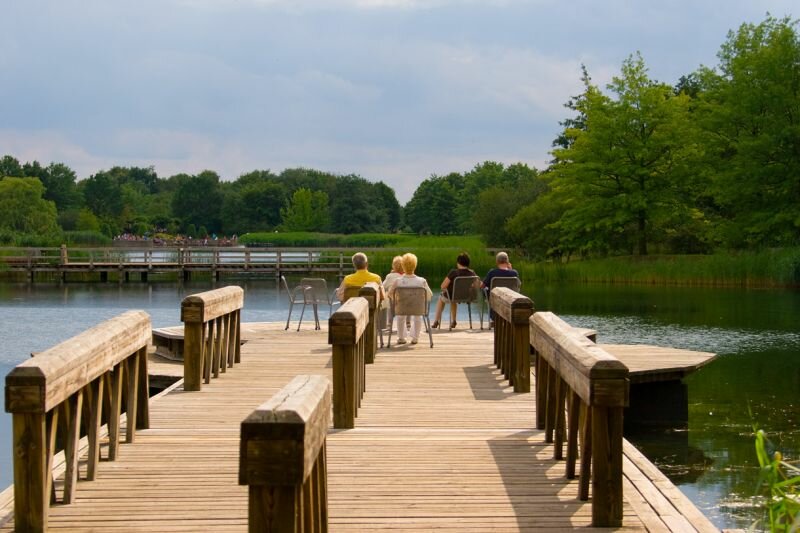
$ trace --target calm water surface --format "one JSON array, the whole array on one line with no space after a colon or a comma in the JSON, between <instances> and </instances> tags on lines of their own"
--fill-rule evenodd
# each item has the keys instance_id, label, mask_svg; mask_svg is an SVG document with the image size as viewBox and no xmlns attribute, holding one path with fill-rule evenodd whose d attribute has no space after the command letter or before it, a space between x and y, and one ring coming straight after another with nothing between
<instances>
[{"instance_id":1,"label":"calm water surface","mask_svg":"<svg viewBox=\"0 0 800 533\"><path fill-rule=\"evenodd\" d=\"M553 310L573 325L598 329L601 342L644 343L716 352L722 357L687 379L689 395L689 432L662 432L630 437L719 527L747 527L760 516L754 501L757 473L752 433L754 423L769 433L775 447L791 458L800 456L800 292L792 291L643 287L596 285L537 287L527 284L525 288L539 310ZM212 288L209 283L185 284L163 283L33 285L0 283L0 370L4 374L34 351L42 350L128 309L144 309L151 315L154 328L179 324L179 301L187 294ZM243 321L285 321L287 306L285 294L271 281L248 281L239 283L246 289ZM0 487L11 483L10 415L0 416ZM466 326L466 309L462 309L459 323Z\"/></svg>"}]
</instances>

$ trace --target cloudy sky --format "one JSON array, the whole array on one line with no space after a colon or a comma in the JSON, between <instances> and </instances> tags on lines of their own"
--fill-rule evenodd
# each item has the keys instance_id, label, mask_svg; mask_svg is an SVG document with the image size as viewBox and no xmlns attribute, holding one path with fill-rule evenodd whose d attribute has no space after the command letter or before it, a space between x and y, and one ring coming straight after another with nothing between
<instances>
[{"instance_id":1,"label":"cloudy sky","mask_svg":"<svg viewBox=\"0 0 800 533\"><path fill-rule=\"evenodd\" d=\"M764 18L765 14L800 16L794 0L571 0L136 0L0 0L0 154L11 153L21 160L58 161L72 166L81 178L114 165L154 166L161 176L213 168L228 180L250 170L304 166L341 173L356 173L394 187L401 202L407 201L420 181L433 174L467 170L480 161L524 162L542 167L565 112L563 103L580 89L580 64L585 64L596 83L607 83L630 53L640 50L655 79L671 83L703 64L711 66L728 30Z\"/></svg>"}]
</instances>

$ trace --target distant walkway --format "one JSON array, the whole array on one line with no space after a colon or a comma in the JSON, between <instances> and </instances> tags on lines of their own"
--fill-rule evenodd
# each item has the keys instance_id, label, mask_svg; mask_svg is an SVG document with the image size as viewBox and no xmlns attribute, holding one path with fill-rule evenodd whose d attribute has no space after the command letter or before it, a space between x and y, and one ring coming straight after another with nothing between
<instances>
[{"instance_id":1,"label":"distant walkway","mask_svg":"<svg viewBox=\"0 0 800 533\"><path fill-rule=\"evenodd\" d=\"M328 487L331 530L500 531L586 529L591 520L591 503L577 501L578 481L564 479L564 462L552 460L552 445L544 444L544 432L533 429L535 419L533 394L515 394L492 365L492 336L489 332L462 331L435 333L435 348L407 345L379 351L374 365L367 365L366 392L354 429L332 431L328 439ZM331 351L325 331L285 332L279 324L243 324L242 362L198 392L184 392L179 388L155 400L150 410L151 428L137 432L135 443L122 445L116 462L102 462L96 481L79 483L75 503L50 508L50 529L144 531L245 531L248 489L237 484L240 423L246 416L298 374L331 374ZM659 531L716 531L709 521L648 461L626 442L623 529ZM5 507L3 532L13 528Z\"/></svg>"}]
</instances>

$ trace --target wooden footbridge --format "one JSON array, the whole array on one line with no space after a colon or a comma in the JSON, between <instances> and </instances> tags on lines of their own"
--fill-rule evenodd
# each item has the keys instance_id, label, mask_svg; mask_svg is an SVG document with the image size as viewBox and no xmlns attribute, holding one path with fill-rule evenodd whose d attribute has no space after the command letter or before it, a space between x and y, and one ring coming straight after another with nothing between
<instances>
[{"instance_id":1,"label":"wooden footbridge","mask_svg":"<svg viewBox=\"0 0 800 533\"><path fill-rule=\"evenodd\" d=\"M604 526L640 531L717 531L711 523L645 458L622 438L622 409L627 399L628 369L609 353L550 313L532 313L530 300L507 289L493 291L492 305L497 314L495 333L472 331L436 332L432 349L425 343L376 350L375 291L368 287L341 307L321 331L286 332L280 324L240 324L241 288L228 287L186 298L182 311L186 335L184 379L147 401L149 320L143 312L129 312L20 364L7 376L6 409L14 416L14 486L0 496L1 530L150 531L367 531L395 530L498 531L583 529ZM531 346L537 356L531 373Z\"/></svg>"}]
</instances>

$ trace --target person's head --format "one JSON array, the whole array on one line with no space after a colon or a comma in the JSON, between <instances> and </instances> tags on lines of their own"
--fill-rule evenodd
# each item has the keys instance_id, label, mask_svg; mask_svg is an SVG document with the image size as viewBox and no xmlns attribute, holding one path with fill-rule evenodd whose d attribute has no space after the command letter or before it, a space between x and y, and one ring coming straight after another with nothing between
<instances>
[{"instance_id":1,"label":"person's head","mask_svg":"<svg viewBox=\"0 0 800 533\"><path fill-rule=\"evenodd\" d=\"M458 255L457 260L457 264L465 268L469 267L470 263L470 258L467 252L463 252Z\"/></svg>"},{"instance_id":2,"label":"person's head","mask_svg":"<svg viewBox=\"0 0 800 533\"><path fill-rule=\"evenodd\" d=\"M404 274L413 274L417 266L418 261L417 256L412 253L407 253L402 256L402 266Z\"/></svg>"},{"instance_id":3,"label":"person's head","mask_svg":"<svg viewBox=\"0 0 800 533\"><path fill-rule=\"evenodd\" d=\"M402 256L397 256L393 257L392 264L392 270L395 272L402 273L403 271L402 260Z\"/></svg>"},{"instance_id":4,"label":"person's head","mask_svg":"<svg viewBox=\"0 0 800 533\"><path fill-rule=\"evenodd\" d=\"M356 270L362 270L367 268L368 261L367 257L364 253L358 252L352 256L352 261L353 265Z\"/></svg>"},{"instance_id":5,"label":"person's head","mask_svg":"<svg viewBox=\"0 0 800 533\"><path fill-rule=\"evenodd\" d=\"M502 251L496 254L496 261L497 265L507 265L509 262L509 258L507 253Z\"/></svg>"}]
</instances>

